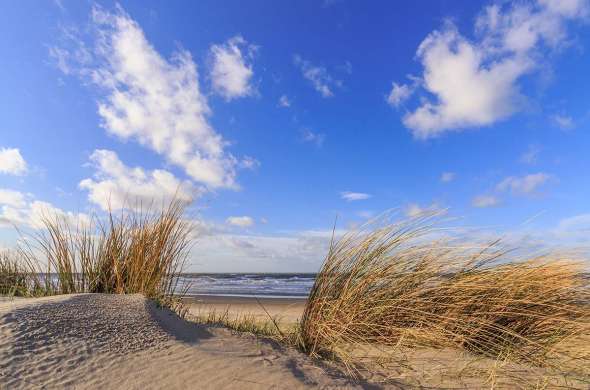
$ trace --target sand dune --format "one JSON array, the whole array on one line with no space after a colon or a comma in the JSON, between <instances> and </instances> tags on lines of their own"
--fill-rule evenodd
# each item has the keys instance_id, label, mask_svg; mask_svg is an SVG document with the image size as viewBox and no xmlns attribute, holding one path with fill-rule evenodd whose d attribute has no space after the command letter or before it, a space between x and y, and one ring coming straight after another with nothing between
<instances>
[{"instance_id":1,"label":"sand dune","mask_svg":"<svg viewBox=\"0 0 590 390\"><path fill-rule=\"evenodd\" d=\"M140 295L79 294L38 299L24 299L0 303L0 388L15 389L53 388L190 389L285 389L312 388L366 388L368 384L353 383L327 368L320 368L302 354L247 335L236 335L225 329L200 326L183 320L167 310L161 309Z\"/></svg>"}]
</instances>

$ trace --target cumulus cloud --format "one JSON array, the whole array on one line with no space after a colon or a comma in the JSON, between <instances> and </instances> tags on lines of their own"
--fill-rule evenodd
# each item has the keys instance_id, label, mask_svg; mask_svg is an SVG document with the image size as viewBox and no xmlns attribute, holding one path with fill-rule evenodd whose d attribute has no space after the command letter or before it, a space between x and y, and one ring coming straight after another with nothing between
<instances>
[{"instance_id":1,"label":"cumulus cloud","mask_svg":"<svg viewBox=\"0 0 590 390\"><path fill-rule=\"evenodd\" d=\"M210 188L237 188L235 177L236 159L225 150L227 144L208 122L211 111L199 85L197 67L188 51L179 48L169 60L161 56L147 39L140 26L119 7L113 14L96 6L92 11L93 48L91 57L78 62L74 53L85 45L81 39L70 33L73 38L69 42L75 47L68 49L70 58L76 66L76 73L86 81L99 86L106 94L98 101L98 113L107 132L125 140L134 140L162 155L171 163L180 167L194 180Z\"/></svg>"},{"instance_id":2,"label":"cumulus cloud","mask_svg":"<svg viewBox=\"0 0 590 390\"><path fill-rule=\"evenodd\" d=\"M454 172L444 172L441 174L440 181L444 183L448 183L454 180L456 175Z\"/></svg>"},{"instance_id":3,"label":"cumulus cloud","mask_svg":"<svg viewBox=\"0 0 590 390\"><path fill-rule=\"evenodd\" d=\"M531 194L535 192L538 188L546 183L551 177L551 175L540 172L542 173L531 174L520 177L511 176L506 178L499 183L496 187L498 191L509 191L515 194Z\"/></svg>"},{"instance_id":4,"label":"cumulus cloud","mask_svg":"<svg viewBox=\"0 0 590 390\"><path fill-rule=\"evenodd\" d=\"M174 199L187 203L191 202L198 192L189 181L181 181L168 171L158 169L151 171L147 171L139 167L132 168L127 166L120 160L115 152L107 150L95 150L90 157L91 162L95 168L96 172L93 179L87 178L78 183L80 188L88 191L88 200L97 205L103 210L140 207L146 207L152 205L156 206L167 203Z\"/></svg>"},{"instance_id":5,"label":"cumulus cloud","mask_svg":"<svg viewBox=\"0 0 590 390\"><path fill-rule=\"evenodd\" d=\"M226 223L230 225L244 228L245 227L249 227L254 225L254 219L248 216L232 216L226 219Z\"/></svg>"},{"instance_id":6,"label":"cumulus cloud","mask_svg":"<svg viewBox=\"0 0 590 390\"><path fill-rule=\"evenodd\" d=\"M314 65L309 61L305 60L298 55L294 55L294 64L299 67L305 79L309 80L316 91L321 94L322 97L326 98L334 96L334 92L333 91L335 87L341 87L343 83L339 80L336 80L330 75L325 67Z\"/></svg>"},{"instance_id":7,"label":"cumulus cloud","mask_svg":"<svg viewBox=\"0 0 590 390\"><path fill-rule=\"evenodd\" d=\"M59 220L73 227L80 226L86 226L90 224L91 220L90 216L84 213L76 213L63 210L47 202L36 200L30 195L24 194L14 190L4 189L0 189L0 227L11 227L14 225L36 229L43 228L43 220L46 218L59 218Z\"/></svg>"},{"instance_id":8,"label":"cumulus cloud","mask_svg":"<svg viewBox=\"0 0 590 390\"><path fill-rule=\"evenodd\" d=\"M499 200L495 196L491 195L481 195L474 197L472 201L472 205L473 207L482 208L492 207L497 205L499 204Z\"/></svg>"},{"instance_id":9,"label":"cumulus cloud","mask_svg":"<svg viewBox=\"0 0 590 390\"><path fill-rule=\"evenodd\" d=\"M346 191L344 191L340 193L341 199L345 200L349 202L354 201L364 200L368 199L372 197L372 195L365 193Z\"/></svg>"},{"instance_id":10,"label":"cumulus cloud","mask_svg":"<svg viewBox=\"0 0 590 390\"><path fill-rule=\"evenodd\" d=\"M314 132L309 129L303 129L301 132L301 139L303 142L315 144L315 146L319 147L323 146L324 141L325 139L325 135L324 133L320 133Z\"/></svg>"},{"instance_id":11,"label":"cumulus cloud","mask_svg":"<svg viewBox=\"0 0 590 390\"><path fill-rule=\"evenodd\" d=\"M249 61L251 61L256 50L256 46L250 44L240 36L235 36L223 44L211 46L210 53L212 60L212 66L210 75L214 92L228 100L248 96L253 94L255 90L251 84L251 80L254 73L253 68Z\"/></svg>"},{"instance_id":12,"label":"cumulus cloud","mask_svg":"<svg viewBox=\"0 0 590 390\"><path fill-rule=\"evenodd\" d=\"M0 173L8 174L13 175L24 175L27 171L27 164L20 152L18 148L0 148Z\"/></svg>"},{"instance_id":13,"label":"cumulus cloud","mask_svg":"<svg viewBox=\"0 0 590 390\"><path fill-rule=\"evenodd\" d=\"M502 6L497 4L486 7L476 21L476 39L470 40L464 37L451 22L447 22L443 28L430 33L418 47L417 56L424 68L420 83L425 91L431 94L432 98L422 100L421 105L403 117L403 124L411 129L414 136L419 139L428 139L450 131L456 131L469 127L487 126L509 116L521 109L523 99L518 82L523 76L534 71L537 67L536 58L541 50L558 48L567 36L566 25L568 21L586 16L588 12L588 1L541 1L535 2L522 2ZM400 101L409 95L408 90L401 86L395 87L393 102Z\"/></svg>"}]
</instances>

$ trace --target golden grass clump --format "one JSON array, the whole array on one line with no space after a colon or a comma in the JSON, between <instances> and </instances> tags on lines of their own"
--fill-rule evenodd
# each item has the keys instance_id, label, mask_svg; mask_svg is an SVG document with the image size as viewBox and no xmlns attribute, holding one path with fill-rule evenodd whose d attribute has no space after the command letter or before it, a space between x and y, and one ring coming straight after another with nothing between
<instances>
[{"instance_id":1,"label":"golden grass clump","mask_svg":"<svg viewBox=\"0 0 590 390\"><path fill-rule=\"evenodd\" d=\"M191 245L191 224L183 218L184 207L180 202L174 201L160 210L144 209L123 210L118 216L109 211L105 219L94 218L92 223L73 225L61 215L46 215L42 220L44 227L41 231L24 236L18 251L18 259L11 262L0 260L0 282L14 273L13 267L23 270L29 279L36 277L37 289L27 291L25 295L39 295L81 293L140 293L151 298L163 299L177 293L178 276L183 270ZM25 286L22 282L13 278L7 284L14 286Z\"/></svg>"},{"instance_id":2,"label":"golden grass clump","mask_svg":"<svg viewBox=\"0 0 590 390\"><path fill-rule=\"evenodd\" d=\"M35 295L35 292L41 290L40 280L35 271L35 267L24 259L16 252L5 250L0 253L0 295L22 297Z\"/></svg>"},{"instance_id":3,"label":"golden grass clump","mask_svg":"<svg viewBox=\"0 0 590 390\"><path fill-rule=\"evenodd\" d=\"M584 274L584 264L563 256L549 255L520 258L503 249L497 241L482 245L468 245L440 237L442 232L434 227L437 216L431 213L398 223L384 225L376 221L348 234L330 246L329 252L314 284L300 324L300 346L313 356L331 356L343 361L354 373L355 359L361 355L365 361L382 364L401 349L419 347L461 350L471 354L533 367L543 367L568 372L577 378L589 375L590 355L578 347L588 344L590 333L590 288Z\"/></svg>"}]
</instances>

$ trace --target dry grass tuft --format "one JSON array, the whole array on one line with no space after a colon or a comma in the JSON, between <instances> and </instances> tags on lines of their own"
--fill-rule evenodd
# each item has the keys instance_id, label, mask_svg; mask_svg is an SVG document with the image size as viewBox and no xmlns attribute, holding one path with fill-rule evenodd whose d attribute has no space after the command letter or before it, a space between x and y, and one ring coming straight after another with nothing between
<instances>
[{"instance_id":1,"label":"dry grass tuft","mask_svg":"<svg viewBox=\"0 0 590 390\"><path fill-rule=\"evenodd\" d=\"M151 209L126 210L117 215L110 211L105 221L95 217L91 224L72 227L65 218L57 215L48 215L43 218L44 230L24 236L17 255L0 257L0 283L4 286L2 292L12 289L20 295L41 295L79 293L141 293L147 297L167 301L170 296L181 293L177 288L178 276L183 270L191 244L191 225L183 217L183 207L180 202L174 201L157 212Z\"/></svg>"},{"instance_id":2,"label":"dry grass tuft","mask_svg":"<svg viewBox=\"0 0 590 390\"><path fill-rule=\"evenodd\" d=\"M495 241L485 245L467 245L433 237L437 215L429 214L406 221L384 226L377 221L348 234L332 245L317 278L300 324L299 344L311 355L335 358L344 362L354 375L359 363L387 365L387 361L406 348L428 348L461 350L501 362L545 369L582 380L589 379L590 355L580 347L587 346L590 334L590 290L582 263L557 255L536 256L526 259L514 258Z\"/></svg>"},{"instance_id":3,"label":"dry grass tuft","mask_svg":"<svg viewBox=\"0 0 590 390\"><path fill-rule=\"evenodd\" d=\"M38 295L42 288L39 276L36 272L35 266L27 261L15 252L6 250L0 253L0 295L9 296L25 297Z\"/></svg>"}]
</instances>

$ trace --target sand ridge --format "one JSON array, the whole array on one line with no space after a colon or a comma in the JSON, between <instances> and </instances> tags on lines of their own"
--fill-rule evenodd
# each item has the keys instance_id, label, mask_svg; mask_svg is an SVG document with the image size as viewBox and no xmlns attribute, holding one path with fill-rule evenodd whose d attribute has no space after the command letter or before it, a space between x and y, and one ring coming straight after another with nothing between
<instances>
[{"instance_id":1,"label":"sand ridge","mask_svg":"<svg viewBox=\"0 0 590 390\"><path fill-rule=\"evenodd\" d=\"M148 389L295 389L304 388L343 389L374 387L367 384L355 383L332 371L321 368L302 354L247 335L238 336L225 329L202 326L182 320L173 313L138 295L78 294L40 299L27 299L0 303L0 389L66 388L79 389L102 388Z\"/></svg>"}]
</instances>

